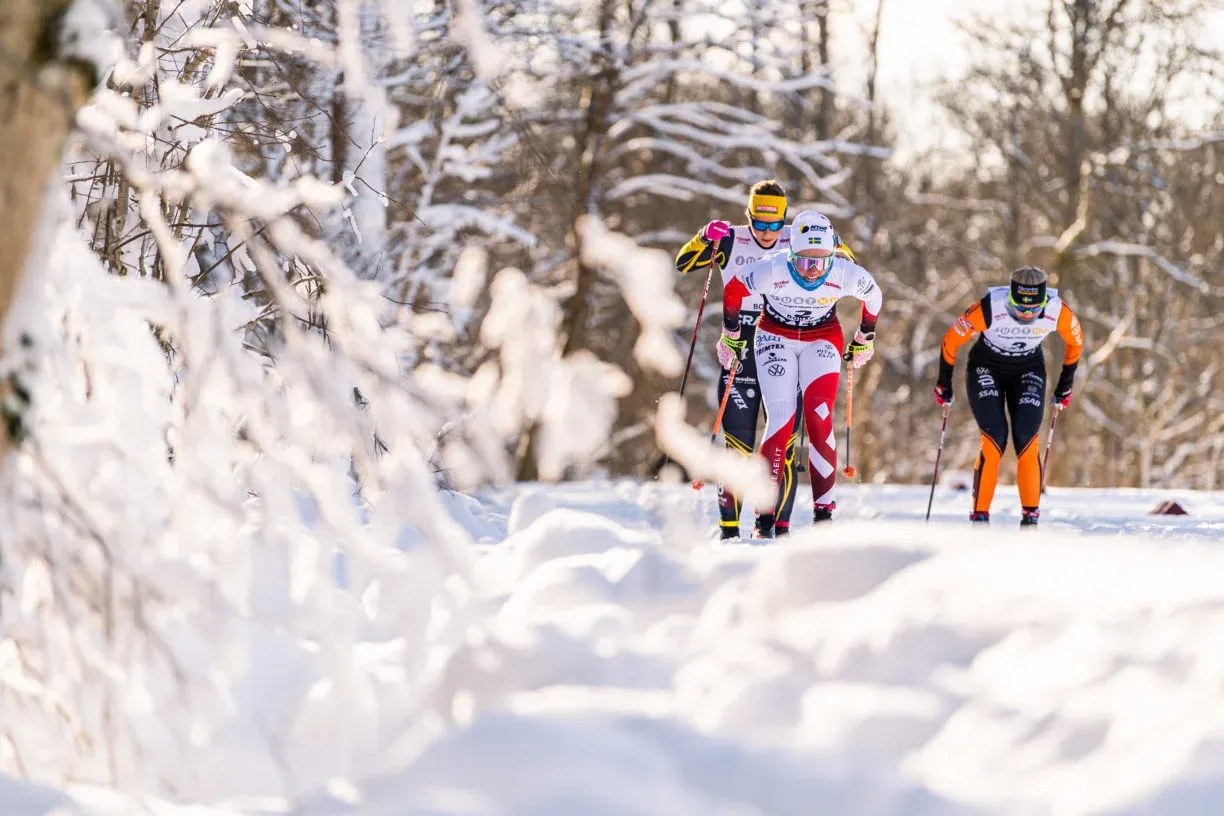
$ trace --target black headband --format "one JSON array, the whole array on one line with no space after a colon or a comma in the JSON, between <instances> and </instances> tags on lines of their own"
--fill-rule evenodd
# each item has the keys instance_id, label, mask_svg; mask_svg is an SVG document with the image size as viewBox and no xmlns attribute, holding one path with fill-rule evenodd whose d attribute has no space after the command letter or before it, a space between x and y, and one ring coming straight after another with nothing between
<instances>
[{"instance_id":1,"label":"black headband","mask_svg":"<svg viewBox=\"0 0 1224 816\"><path fill-rule=\"evenodd\" d=\"M1038 306L1044 303L1046 299L1047 284L1043 282L1033 285L1019 283L1013 280L1010 285L1012 301L1019 305L1030 307Z\"/></svg>"}]
</instances>

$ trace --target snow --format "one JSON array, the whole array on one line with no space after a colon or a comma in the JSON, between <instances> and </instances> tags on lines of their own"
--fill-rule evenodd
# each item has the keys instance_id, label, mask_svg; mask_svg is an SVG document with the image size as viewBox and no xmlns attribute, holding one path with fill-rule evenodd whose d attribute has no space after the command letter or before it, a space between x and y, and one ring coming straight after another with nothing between
<instances>
[{"instance_id":1,"label":"snow","mask_svg":"<svg viewBox=\"0 0 1224 816\"><path fill-rule=\"evenodd\" d=\"M692 528L714 521L711 493L622 483L489 493L481 499L485 524L500 518L509 534L486 536L475 587L490 605L487 630L449 682L464 710L463 725L425 750L407 769L361 785L365 804L342 813L400 813L408 802L428 813L807 814L818 801L823 813L1205 813L1224 761L1215 745L1224 728L1224 709L1216 701L1224 681L1224 661L1213 657L1224 622L1223 551L1215 543L1224 522L1222 497L1183 493L1195 515L1182 518L1145 516L1163 493L1054 490L1048 502L1052 531L1016 532L1016 513L999 512L1008 529L971 530L964 524L965 494L941 491L935 516L955 523L916 525L926 506L922 488L876 487L843 490L841 520L817 531L804 524L790 541L766 547L716 545Z\"/></svg>"},{"instance_id":2,"label":"snow","mask_svg":"<svg viewBox=\"0 0 1224 816\"><path fill-rule=\"evenodd\" d=\"M1212 812L1224 789L1224 661L1217 647L1224 632L1223 493L1050 489L1040 532L1019 532L1014 487L999 490L993 529L969 528L966 492L940 487L931 524L925 526L926 489L920 486L839 487L837 521L816 528L799 512L793 537L764 546L714 541L714 489L627 481L489 488L472 495L444 493L441 507L466 530L473 562L451 624L431 625L428 669L409 685L405 683L402 633L366 626L345 670L334 658L303 661L283 634L260 640L248 680L235 690L235 724L217 734L246 770L246 779L199 772L217 796L196 806L142 800L141 808L168 816L243 814L449 814L515 816L727 814L785 816L816 812L918 816L953 814L1195 814ZM0 779L0 804L6 814L115 814L133 812L133 802L114 790L74 787L61 794ZM295 723L280 757L253 736L283 717ZM280 761L295 769L297 791L291 802L265 785ZM1190 510L1186 517L1147 515L1159 501L1172 498ZM434 711L406 730L394 726L418 709ZM345 720L337 721L332 694L350 702Z\"/></svg>"}]
</instances>

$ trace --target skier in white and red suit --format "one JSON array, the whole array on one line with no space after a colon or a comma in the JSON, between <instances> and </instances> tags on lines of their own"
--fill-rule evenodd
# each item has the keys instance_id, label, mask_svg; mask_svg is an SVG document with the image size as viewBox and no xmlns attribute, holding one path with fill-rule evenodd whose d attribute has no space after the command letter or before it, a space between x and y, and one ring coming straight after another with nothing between
<instances>
[{"instance_id":1,"label":"skier in white and red suit","mask_svg":"<svg viewBox=\"0 0 1224 816\"><path fill-rule=\"evenodd\" d=\"M708 268L712 262L719 265L724 289L733 276L733 272L769 254L789 247L789 228L785 224L788 204L784 189L776 179L765 179L752 186L745 214L747 223L733 226L724 221L711 221L683 246L676 257L675 267L681 274ZM762 405L754 358L748 354L737 371L726 407L722 425L725 446L746 456L754 455L756 446L758 417ZM775 534L781 536L788 534L791 512L796 494L795 445L798 434L792 430L782 477L782 498L776 513ZM741 502L721 483L718 489L721 538L740 538ZM741 344L751 346L761 309L761 297L754 296L743 299L740 308ZM723 371L718 383L717 397L721 402L728 383L728 371ZM853 251L840 240L834 252L854 261Z\"/></svg>"},{"instance_id":2,"label":"skier in white and red suit","mask_svg":"<svg viewBox=\"0 0 1224 816\"><path fill-rule=\"evenodd\" d=\"M854 368L860 367L872 359L875 327L883 296L871 274L856 263L835 254L838 238L827 216L811 210L800 213L790 225L790 246L735 270L723 293L723 332L717 346L718 359L725 369L746 349L741 336L740 306L744 299L758 294L763 300L763 309L756 333L753 352L766 416L766 428L760 454L765 458L775 485L780 485L788 441L795 419L797 388L801 394L802 410L809 437L809 466L815 522L830 520L835 506L833 491L837 470L837 448L833 418L842 358L843 334L835 310L840 297L854 297L862 302L860 325L846 351ZM758 508L755 536L761 539L774 537L774 507Z\"/></svg>"}]
</instances>

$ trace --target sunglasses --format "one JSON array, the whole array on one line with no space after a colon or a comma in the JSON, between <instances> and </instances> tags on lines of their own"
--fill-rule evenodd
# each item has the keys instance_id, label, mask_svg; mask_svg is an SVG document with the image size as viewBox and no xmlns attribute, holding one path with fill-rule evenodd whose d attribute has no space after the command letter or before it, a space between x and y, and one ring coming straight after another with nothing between
<instances>
[{"instance_id":1,"label":"sunglasses","mask_svg":"<svg viewBox=\"0 0 1224 816\"><path fill-rule=\"evenodd\" d=\"M784 225L783 221L776 221L770 222L753 219L751 221L752 227L758 231L778 232L782 229Z\"/></svg>"},{"instance_id":2,"label":"sunglasses","mask_svg":"<svg viewBox=\"0 0 1224 816\"><path fill-rule=\"evenodd\" d=\"M1041 303L1029 305L1018 303L1010 293L1008 297L1010 307L1018 314L1028 317L1033 317L1041 313L1045 308L1048 302L1048 295L1043 299Z\"/></svg>"},{"instance_id":3,"label":"sunglasses","mask_svg":"<svg viewBox=\"0 0 1224 816\"><path fill-rule=\"evenodd\" d=\"M792 251L790 254L790 259L797 269L805 272L813 270L822 272L826 271L831 267L834 257L833 255L829 255L820 257L807 257L801 256Z\"/></svg>"}]
</instances>

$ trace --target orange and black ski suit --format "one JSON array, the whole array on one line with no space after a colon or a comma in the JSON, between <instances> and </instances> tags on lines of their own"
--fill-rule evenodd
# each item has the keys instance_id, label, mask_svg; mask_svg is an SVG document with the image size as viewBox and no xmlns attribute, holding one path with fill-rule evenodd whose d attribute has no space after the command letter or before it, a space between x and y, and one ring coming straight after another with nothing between
<instances>
[{"instance_id":1,"label":"orange and black ski suit","mask_svg":"<svg viewBox=\"0 0 1224 816\"><path fill-rule=\"evenodd\" d=\"M1018 459L1017 482L1023 509L1038 509L1042 478L1037 437L1044 417L1046 381L1042 342L1056 331L1066 343L1062 371L1054 392L1056 401L1070 395L1076 368L1084 347L1082 330L1076 317L1052 288L1045 308L1037 318L1027 322L1015 319L1007 308L1008 286L991 288L982 300L970 306L947 331L942 342L939 383L951 393L953 367L958 349L977 335L981 335L969 352L966 383L970 407L981 432L981 451L975 463L973 507L974 513L989 512L997 482L999 466L1007 443L1009 427Z\"/></svg>"}]
</instances>

